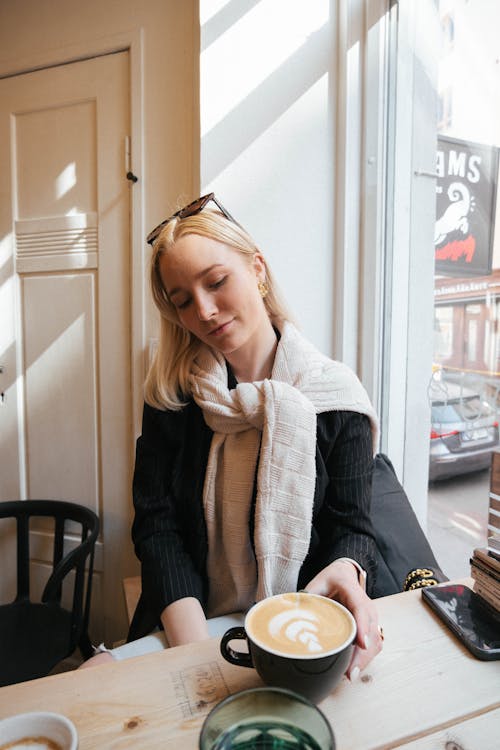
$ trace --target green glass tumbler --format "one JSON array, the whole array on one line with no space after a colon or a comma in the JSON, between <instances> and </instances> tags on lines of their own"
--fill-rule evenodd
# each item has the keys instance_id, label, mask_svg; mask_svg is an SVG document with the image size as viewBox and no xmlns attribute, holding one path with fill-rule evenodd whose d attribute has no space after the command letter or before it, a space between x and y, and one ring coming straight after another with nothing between
<instances>
[{"instance_id":1,"label":"green glass tumbler","mask_svg":"<svg viewBox=\"0 0 500 750\"><path fill-rule=\"evenodd\" d=\"M228 697L213 708L206 718L202 727L199 742L199 750L335 750L334 736L328 720L317 706L298 694L286 689L270 687L261 687L242 691Z\"/></svg>"}]
</instances>

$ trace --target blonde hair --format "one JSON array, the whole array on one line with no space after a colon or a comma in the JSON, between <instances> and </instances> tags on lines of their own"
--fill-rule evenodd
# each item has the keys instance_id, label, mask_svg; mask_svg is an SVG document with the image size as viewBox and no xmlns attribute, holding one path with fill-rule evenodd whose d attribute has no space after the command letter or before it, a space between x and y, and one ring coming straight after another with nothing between
<instances>
[{"instance_id":1,"label":"blonde hair","mask_svg":"<svg viewBox=\"0 0 500 750\"><path fill-rule=\"evenodd\" d=\"M206 208L198 214L181 219L175 217L164 227L154 245L150 265L150 278L153 300L160 314L160 331L158 347L145 381L144 393L146 402L152 406L161 409L178 410L184 406L191 393L189 379L193 361L201 345L201 341L180 323L176 309L169 298L162 281L159 268L159 260L183 236L194 234L218 241L248 257L249 264L257 252L262 255L256 244L243 228L227 219L220 213ZM262 301L274 326L285 320L293 320L281 295L267 263L264 259L268 292Z\"/></svg>"}]
</instances>

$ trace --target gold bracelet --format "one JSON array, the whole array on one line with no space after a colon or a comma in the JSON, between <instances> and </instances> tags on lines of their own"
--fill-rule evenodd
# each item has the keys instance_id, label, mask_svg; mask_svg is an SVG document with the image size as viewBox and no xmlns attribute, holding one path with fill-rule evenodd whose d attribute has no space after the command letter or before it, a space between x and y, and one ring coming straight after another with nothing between
<instances>
[{"instance_id":1,"label":"gold bracelet","mask_svg":"<svg viewBox=\"0 0 500 750\"><path fill-rule=\"evenodd\" d=\"M411 584L405 591L410 591L418 589L429 586L437 585L438 581L433 578L428 579L421 579Z\"/></svg>"},{"instance_id":2,"label":"gold bracelet","mask_svg":"<svg viewBox=\"0 0 500 750\"><path fill-rule=\"evenodd\" d=\"M418 588L422 585L433 585L437 584L437 580L434 577L434 571L426 568L417 568L410 571L407 575L404 582L403 589L404 591L411 590L411 588ZM428 580L428 584L424 582Z\"/></svg>"}]
</instances>

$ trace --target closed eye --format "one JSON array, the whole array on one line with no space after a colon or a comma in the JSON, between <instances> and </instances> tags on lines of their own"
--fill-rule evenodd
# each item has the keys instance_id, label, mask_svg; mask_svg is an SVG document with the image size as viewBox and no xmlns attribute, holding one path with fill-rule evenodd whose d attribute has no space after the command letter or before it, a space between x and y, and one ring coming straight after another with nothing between
<instances>
[{"instance_id":1,"label":"closed eye","mask_svg":"<svg viewBox=\"0 0 500 750\"><path fill-rule=\"evenodd\" d=\"M228 278L228 275L226 275L208 284L206 289L214 291L224 285ZM192 300L191 296L186 298L186 299L178 302L174 299L172 301L177 310L183 310L187 308L190 304ZM175 290L174 297L176 293L181 293Z\"/></svg>"},{"instance_id":2,"label":"closed eye","mask_svg":"<svg viewBox=\"0 0 500 750\"><path fill-rule=\"evenodd\" d=\"M209 285L209 288L214 289L216 289L220 287L226 282L227 278L227 276L225 276L220 279L214 282Z\"/></svg>"}]
</instances>

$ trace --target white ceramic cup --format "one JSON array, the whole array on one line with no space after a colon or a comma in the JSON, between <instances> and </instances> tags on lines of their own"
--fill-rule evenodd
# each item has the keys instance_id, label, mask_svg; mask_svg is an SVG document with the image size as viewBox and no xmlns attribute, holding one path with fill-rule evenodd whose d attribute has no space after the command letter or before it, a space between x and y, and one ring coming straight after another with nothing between
<instances>
[{"instance_id":1,"label":"white ceramic cup","mask_svg":"<svg viewBox=\"0 0 500 750\"><path fill-rule=\"evenodd\" d=\"M0 721L0 750L7 747L11 750L78 750L78 738L75 726L68 718L60 714L48 712L34 712L15 715ZM39 743L33 744L23 743L22 740L27 738L32 739L40 738Z\"/></svg>"}]
</instances>

